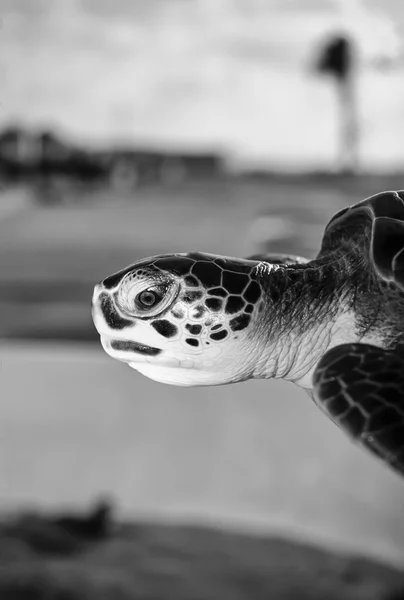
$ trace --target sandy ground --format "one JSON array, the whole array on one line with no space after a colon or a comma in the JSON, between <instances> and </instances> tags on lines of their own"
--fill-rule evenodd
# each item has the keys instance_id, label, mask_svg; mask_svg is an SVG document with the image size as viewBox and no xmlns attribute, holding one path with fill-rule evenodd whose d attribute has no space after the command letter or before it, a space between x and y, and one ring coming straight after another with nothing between
<instances>
[{"instance_id":1,"label":"sandy ground","mask_svg":"<svg viewBox=\"0 0 404 600\"><path fill-rule=\"evenodd\" d=\"M95 543L74 537L52 523L52 517L36 515L1 527L0 546L0 595L3 600L32 600L36 599L69 600L208 600L374 600L402 600L404 591L404 574L388 566L357 556L322 550L308 544L292 543L280 538L255 537L206 528L170 526L146 522L119 525L116 533Z\"/></svg>"}]
</instances>

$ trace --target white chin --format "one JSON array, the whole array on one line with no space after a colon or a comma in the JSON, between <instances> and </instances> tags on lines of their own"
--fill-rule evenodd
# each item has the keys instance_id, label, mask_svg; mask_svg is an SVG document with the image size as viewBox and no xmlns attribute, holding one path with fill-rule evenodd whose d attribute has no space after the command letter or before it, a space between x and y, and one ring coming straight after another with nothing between
<instances>
[{"instance_id":1,"label":"white chin","mask_svg":"<svg viewBox=\"0 0 404 600\"><path fill-rule=\"evenodd\" d=\"M216 374L209 372L193 369L188 369L177 367L167 367L154 364L131 362L129 366L145 376L160 383L178 386L188 387L195 386L206 386L219 385L227 382L221 380L217 380Z\"/></svg>"}]
</instances>

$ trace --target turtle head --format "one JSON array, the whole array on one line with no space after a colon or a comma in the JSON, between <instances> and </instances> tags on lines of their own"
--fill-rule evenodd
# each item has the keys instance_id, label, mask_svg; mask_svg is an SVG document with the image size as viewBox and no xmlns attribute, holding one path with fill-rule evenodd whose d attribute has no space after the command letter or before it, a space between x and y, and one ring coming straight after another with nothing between
<instances>
[{"instance_id":1,"label":"turtle head","mask_svg":"<svg viewBox=\"0 0 404 600\"><path fill-rule=\"evenodd\" d=\"M217 385L246 380L254 376L254 370L262 349L258 347L260 336L256 335L260 320L257 315L263 310L262 290L256 276L257 261L236 259L201 253L162 255L140 261L108 277L95 287L92 313L95 326L100 335L103 348L113 358L127 363L134 369L156 381L178 385Z\"/></svg>"}]
</instances>

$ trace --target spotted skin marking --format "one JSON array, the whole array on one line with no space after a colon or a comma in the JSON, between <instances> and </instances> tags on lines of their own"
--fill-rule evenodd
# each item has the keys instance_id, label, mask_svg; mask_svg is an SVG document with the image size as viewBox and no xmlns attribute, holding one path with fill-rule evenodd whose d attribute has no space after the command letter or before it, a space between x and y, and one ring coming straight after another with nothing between
<instances>
[{"instance_id":1,"label":"spotted skin marking","mask_svg":"<svg viewBox=\"0 0 404 600\"><path fill-rule=\"evenodd\" d=\"M220 285L221 281L222 272L220 268L212 262L200 261L195 264L192 269L192 273L203 283L203 285L209 288L212 287L216 287Z\"/></svg>"},{"instance_id":2,"label":"spotted skin marking","mask_svg":"<svg viewBox=\"0 0 404 600\"><path fill-rule=\"evenodd\" d=\"M210 298L206 299L205 304L209 309L216 312L221 310L222 308L223 303L221 299L215 298Z\"/></svg>"},{"instance_id":3,"label":"spotted skin marking","mask_svg":"<svg viewBox=\"0 0 404 600\"><path fill-rule=\"evenodd\" d=\"M248 284L249 282L249 277L245 274L239 274L228 271L224 271L222 278L222 285L229 293L234 294L241 294Z\"/></svg>"},{"instance_id":4,"label":"spotted skin marking","mask_svg":"<svg viewBox=\"0 0 404 600\"><path fill-rule=\"evenodd\" d=\"M169 321L165 319L161 320L157 320L151 323L151 326L161 335L166 338L170 338L175 336L178 332L178 327Z\"/></svg>"},{"instance_id":5,"label":"spotted skin marking","mask_svg":"<svg viewBox=\"0 0 404 600\"><path fill-rule=\"evenodd\" d=\"M134 324L132 321L121 317L117 311L111 298L108 294L104 293L100 297L100 307L107 325L112 329L121 330L129 326L133 326Z\"/></svg>"},{"instance_id":6,"label":"spotted skin marking","mask_svg":"<svg viewBox=\"0 0 404 600\"><path fill-rule=\"evenodd\" d=\"M129 341L117 340L112 340L111 346L114 350L135 353L148 356L156 356L161 354L162 350L134 342Z\"/></svg>"},{"instance_id":7,"label":"spotted skin marking","mask_svg":"<svg viewBox=\"0 0 404 600\"><path fill-rule=\"evenodd\" d=\"M248 302L254 304L260 299L262 293L261 289L259 285L256 281L252 281L248 286L243 295L244 299Z\"/></svg>"},{"instance_id":8,"label":"spotted skin marking","mask_svg":"<svg viewBox=\"0 0 404 600\"><path fill-rule=\"evenodd\" d=\"M192 316L193 318L198 319L202 317L206 312L206 308L200 305L197 305L194 309Z\"/></svg>"},{"instance_id":9,"label":"spotted skin marking","mask_svg":"<svg viewBox=\"0 0 404 600\"><path fill-rule=\"evenodd\" d=\"M171 310L171 314L177 319L183 319L185 315L183 311L181 309L177 308L178 309L173 309Z\"/></svg>"},{"instance_id":10,"label":"spotted skin marking","mask_svg":"<svg viewBox=\"0 0 404 600\"><path fill-rule=\"evenodd\" d=\"M192 276L186 276L184 280L185 284L190 287L199 287L200 285L200 284L199 280Z\"/></svg>"},{"instance_id":11,"label":"spotted skin marking","mask_svg":"<svg viewBox=\"0 0 404 600\"><path fill-rule=\"evenodd\" d=\"M193 335L197 335L201 333L202 329L202 326L198 324L193 324L187 323L185 326L189 333Z\"/></svg>"},{"instance_id":12,"label":"spotted skin marking","mask_svg":"<svg viewBox=\"0 0 404 600\"><path fill-rule=\"evenodd\" d=\"M229 294L226 290L221 287L219 287L217 288L209 289L207 292L208 295L213 296L218 296L224 298L228 296Z\"/></svg>"},{"instance_id":13,"label":"spotted skin marking","mask_svg":"<svg viewBox=\"0 0 404 600\"><path fill-rule=\"evenodd\" d=\"M251 321L251 316L262 295L262 290L256 280L257 264L200 253L190 253L186 255L160 255L153 260L147 259L142 263L131 266L103 280L112 288L117 287L126 276L136 281L148 276L159 278L166 276L166 271L180 279L180 290L178 298L182 306L174 306L154 320L146 316L150 324L159 334L168 339L175 338L185 344L195 348L224 340L232 335L235 340L238 336L233 333L244 330ZM104 300L104 314L109 316L109 326L115 328L133 325L132 321L124 319L114 309L113 300ZM140 353L141 344L132 350Z\"/></svg>"},{"instance_id":14,"label":"spotted skin marking","mask_svg":"<svg viewBox=\"0 0 404 600\"><path fill-rule=\"evenodd\" d=\"M256 280L256 264L234 259L196 252L183 255L159 255L153 261L146 259L111 276L104 281L104 285L112 287L117 286L122 279L133 272L135 277L152 272L168 271L183 278L183 282L187 287L183 291L180 299L190 306L189 318L200 320L207 311L219 312L222 308L219 298L224 299L225 303L225 313L229 315L236 315L242 311L246 314L251 314L254 306L262 295L262 291ZM185 319L185 312L174 308L170 314L177 319ZM204 307L200 302L205 295ZM244 308L247 302L249 308ZM199 301L199 305L193 305Z\"/></svg>"},{"instance_id":15,"label":"spotted skin marking","mask_svg":"<svg viewBox=\"0 0 404 600\"><path fill-rule=\"evenodd\" d=\"M227 301L225 307L225 312L228 314L234 314L240 311L245 305L245 303L241 297L237 296L230 296Z\"/></svg>"},{"instance_id":16,"label":"spotted skin marking","mask_svg":"<svg viewBox=\"0 0 404 600\"><path fill-rule=\"evenodd\" d=\"M190 253L185 256L160 258L153 264L158 268L169 269L173 272L183 276L183 281L187 288L183 291L181 299L190 305L189 319L200 321L208 311L213 313L212 318L208 318L203 324L188 323L184 326L191 335L198 336L202 334L202 329L211 327L209 338L213 341L220 341L228 337L230 331L241 331L247 327L250 322L254 308L262 296L262 290L255 277L256 271L255 267L236 260L199 253ZM216 323L214 314L223 310L223 302L225 315L234 315L229 324L230 329L226 330L221 323ZM185 315L172 312L173 316L182 319ZM202 299L205 294L204 304L194 304ZM185 343L190 344L189 340L198 341L193 338L187 338ZM205 339L204 344L210 343Z\"/></svg>"},{"instance_id":17,"label":"spotted skin marking","mask_svg":"<svg viewBox=\"0 0 404 600\"><path fill-rule=\"evenodd\" d=\"M191 291L187 290L182 296L182 300L187 303L191 303L195 301L195 300L199 300L203 297L203 293L200 291Z\"/></svg>"},{"instance_id":18,"label":"spotted skin marking","mask_svg":"<svg viewBox=\"0 0 404 600\"><path fill-rule=\"evenodd\" d=\"M228 336L228 332L227 330L223 330L216 333L212 333L209 338L215 341L219 341L224 339Z\"/></svg>"},{"instance_id":19,"label":"spotted skin marking","mask_svg":"<svg viewBox=\"0 0 404 600\"><path fill-rule=\"evenodd\" d=\"M251 316L246 314L242 314L232 319L229 324L232 331L240 331L244 329L249 325L251 318Z\"/></svg>"}]
</instances>

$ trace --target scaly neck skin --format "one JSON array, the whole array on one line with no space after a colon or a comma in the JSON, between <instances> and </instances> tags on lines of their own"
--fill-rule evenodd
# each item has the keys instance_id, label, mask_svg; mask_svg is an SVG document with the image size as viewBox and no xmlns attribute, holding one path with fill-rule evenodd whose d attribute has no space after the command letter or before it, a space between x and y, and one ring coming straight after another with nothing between
<instances>
[{"instance_id":1,"label":"scaly neck skin","mask_svg":"<svg viewBox=\"0 0 404 600\"><path fill-rule=\"evenodd\" d=\"M266 306L263 314L267 315L265 322L259 324L259 337L265 340L263 346L259 347L260 355L254 373L253 378L280 378L291 381L307 389L311 389L313 372L319 360L329 348L339 344L358 341L353 308L355 289L353 282L353 267L348 263L344 252L297 266L261 264L259 278L266 295Z\"/></svg>"}]
</instances>

